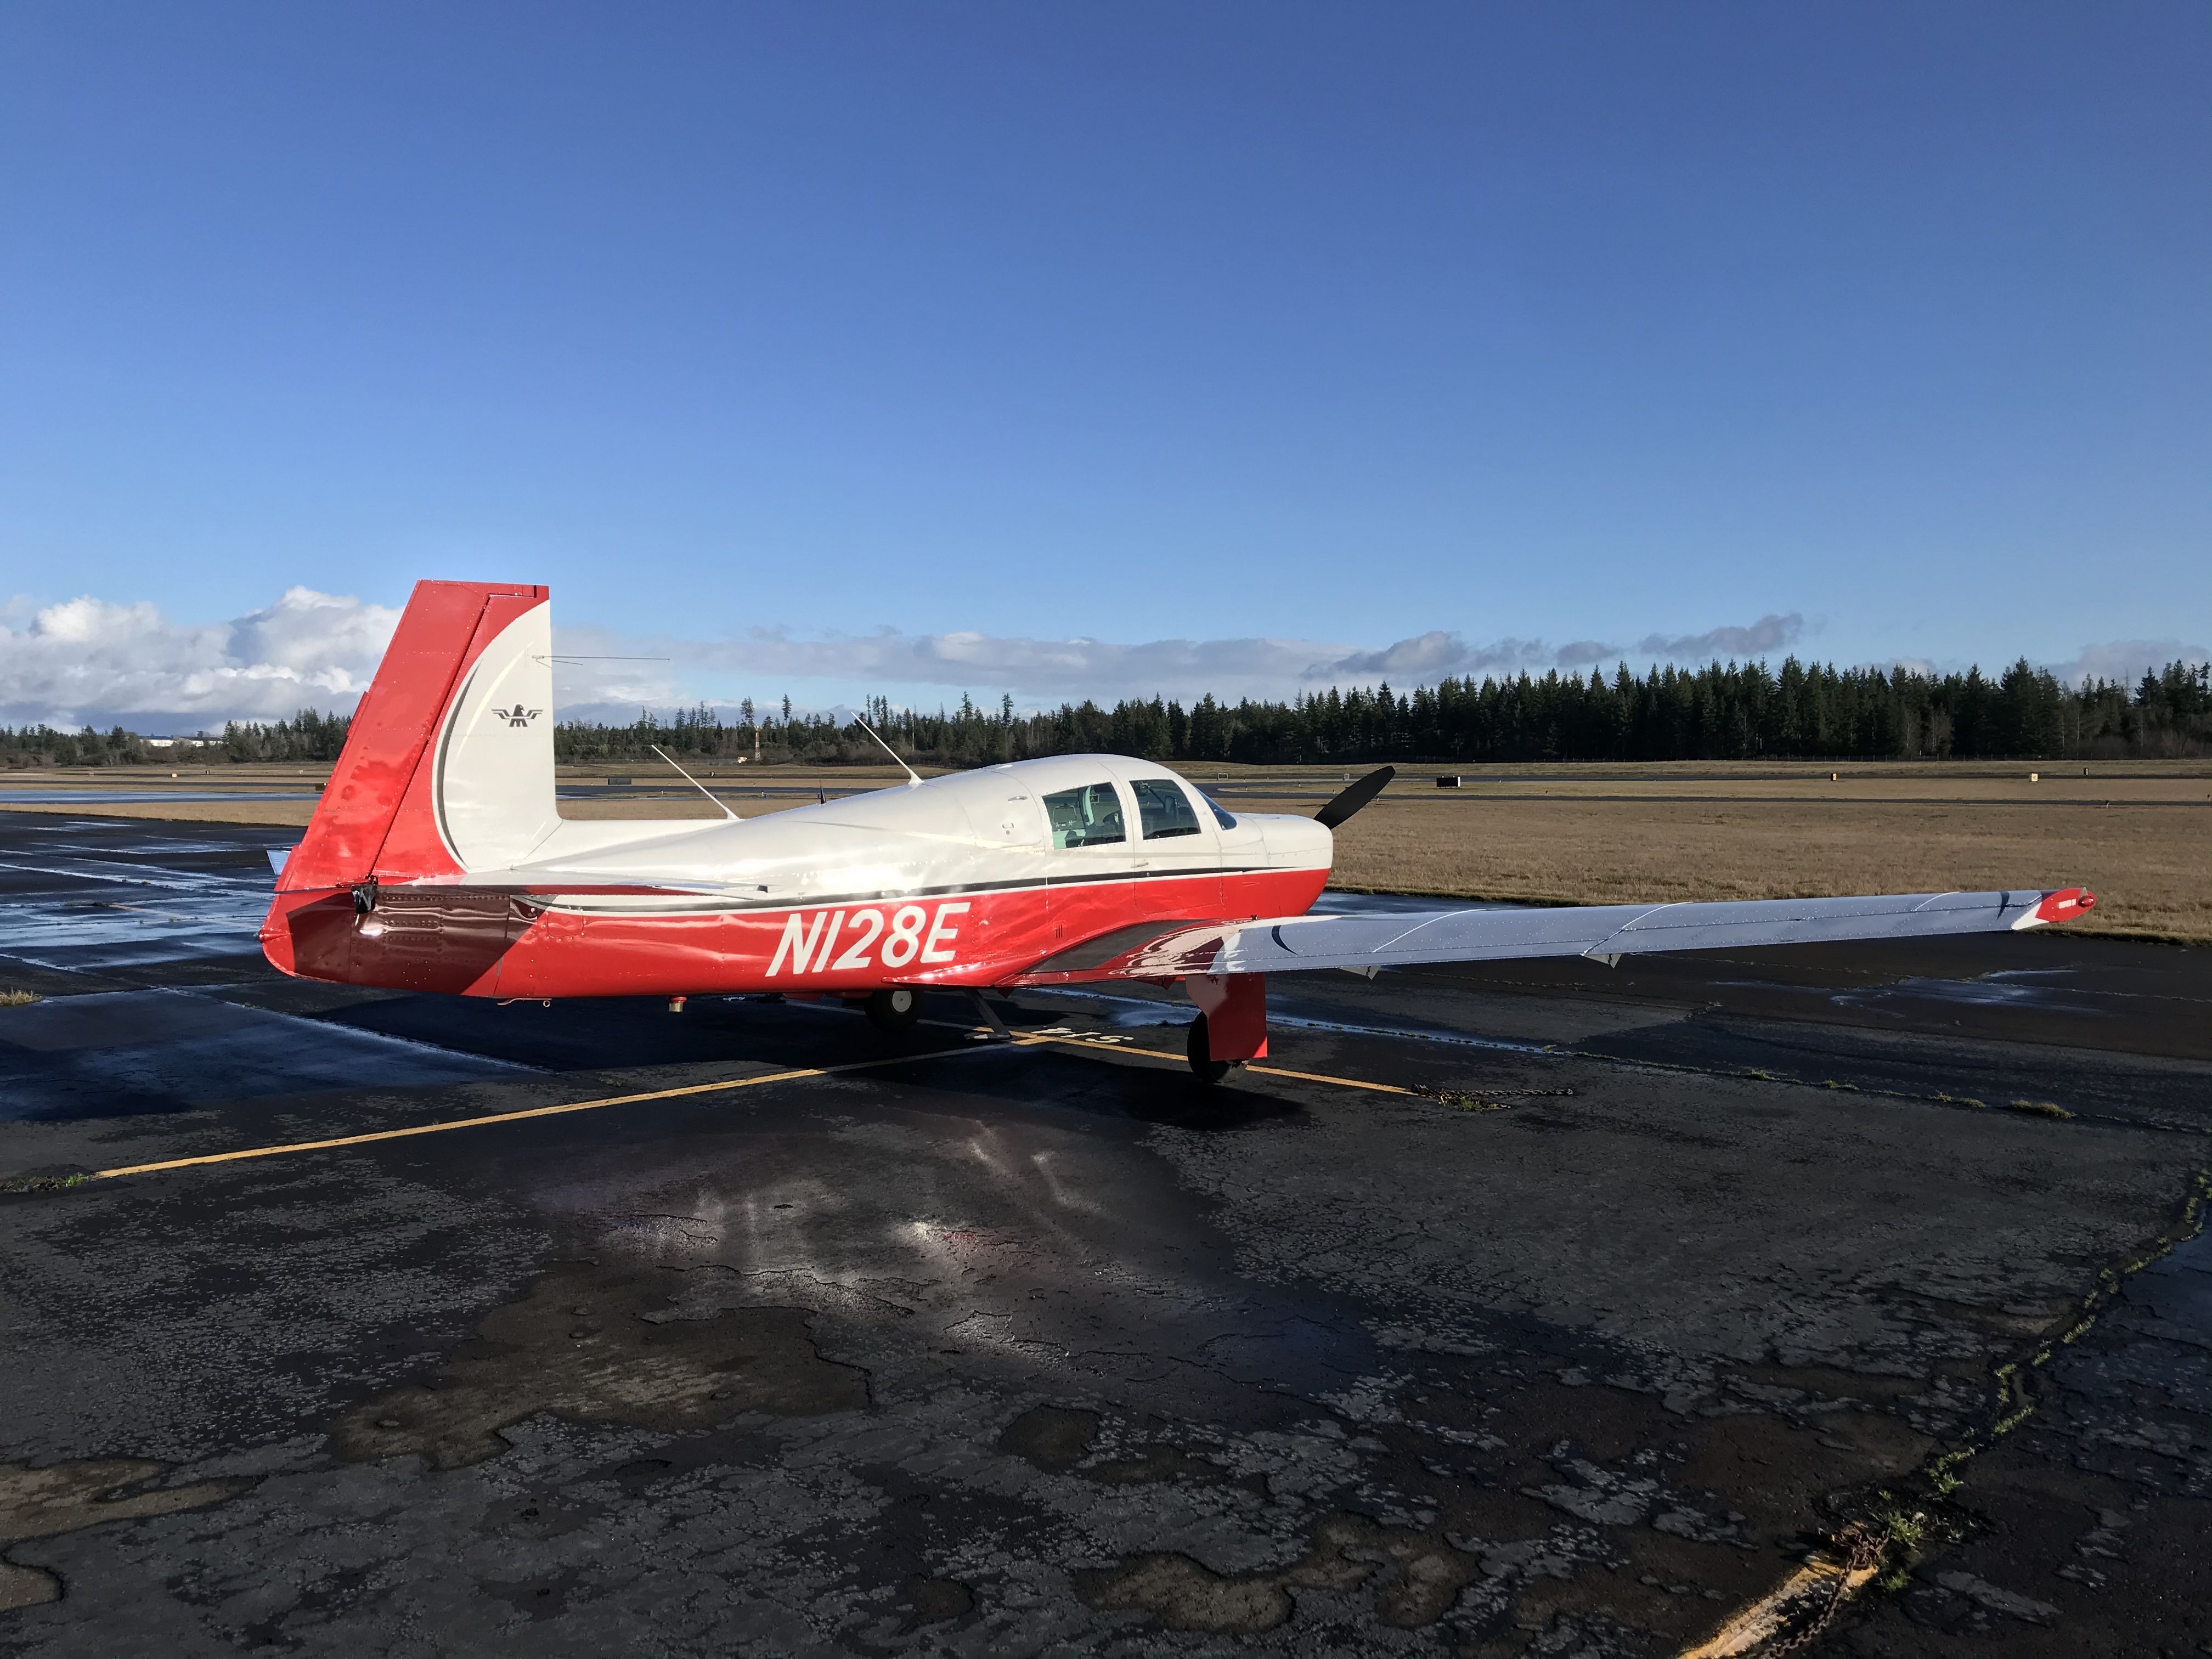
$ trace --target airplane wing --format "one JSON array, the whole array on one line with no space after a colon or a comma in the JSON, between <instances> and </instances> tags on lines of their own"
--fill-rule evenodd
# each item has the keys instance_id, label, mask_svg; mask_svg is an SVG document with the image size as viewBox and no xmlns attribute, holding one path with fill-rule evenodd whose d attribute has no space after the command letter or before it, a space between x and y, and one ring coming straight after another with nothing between
<instances>
[{"instance_id":1,"label":"airplane wing","mask_svg":"<svg viewBox=\"0 0 2212 1659\"><path fill-rule=\"evenodd\" d=\"M2093 893L2069 889L1510 909L1449 909L1379 916L1310 915L1183 927L1135 940L1107 960L1079 967L1048 960L1015 983L1062 983L1096 978L1163 978L1193 975L1271 974L1328 969L1364 972L1427 963L1577 956L1610 962L1631 954L2027 929L2075 919L2095 905Z\"/></svg>"}]
</instances>

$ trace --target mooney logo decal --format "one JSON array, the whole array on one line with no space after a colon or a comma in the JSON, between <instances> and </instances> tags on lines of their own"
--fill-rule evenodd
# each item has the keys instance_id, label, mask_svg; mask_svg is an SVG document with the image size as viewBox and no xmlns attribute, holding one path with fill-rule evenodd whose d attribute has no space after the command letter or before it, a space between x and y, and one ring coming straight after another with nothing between
<instances>
[{"instance_id":1,"label":"mooney logo decal","mask_svg":"<svg viewBox=\"0 0 2212 1659\"><path fill-rule=\"evenodd\" d=\"M881 967L897 970L916 962L939 965L956 959L957 918L970 909L968 902L950 902L927 908L920 904L905 904L888 912L873 908L791 914L766 975L811 974L863 971L874 966L878 945ZM842 951L839 940L850 928Z\"/></svg>"},{"instance_id":2,"label":"mooney logo decal","mask_svg":"<svg viewBox=\"0 0 2212 1659\"><path fill-rule=\"evenodd\" d=\"M511 727L524 727L543 713L543 709L527 708L519 703L511 708L501 708L495 706L490 711L495 716L505 720Z\"/></svg>"}]
</instances>

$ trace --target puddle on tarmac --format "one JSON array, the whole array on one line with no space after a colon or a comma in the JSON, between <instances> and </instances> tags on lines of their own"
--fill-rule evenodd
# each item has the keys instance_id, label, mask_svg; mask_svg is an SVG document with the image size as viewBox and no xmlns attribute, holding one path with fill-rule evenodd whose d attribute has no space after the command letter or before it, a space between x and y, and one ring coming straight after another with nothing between
<instances>
[{"instance_id":1,"label":"puddle on tarmac","mask_svg":"<svg viewBox=\"0 0 2212 1659\"><path fill-rule=\"evenodd\" d=\"M318 799L317 792L289 793L252 790L144 790L87 788L82 789L0 787L0 802L27 804L65 804L244 801L294 801Z\"/></svg>"},{"instance_id":2,"label":"puddle on tarmac","mask_svg":"<svg viewBox=\"0 0 2212 1659\"><path fill-rule=\"evenodd\" d=\"M1828 1000L1841 1006L1862 1006L1892 1000L1917 999L1984 1007L2030 1008L2077 1014L2106 1014L2112 1010L2100 1004L2109 1000L2078 988L2027 982L2069 976L2067 969L2000 971L1969 980L1908 977L1882 986L1835 994Z\"/></svg>"},{"instance_id":3,"label":"puddle on tarmac","mask_svg":"<svg viewBox=\"0 0 2212 1659\"><path fill-rule=\"evenodd\" d=\"M177 960L189 957L247 954L257 951L256 935L269 902L265 893L249 896L216 893L196 900L171 897L142 907L70 900L20 899L0 907L0 954L47 969L82 971Z\"/></svg>"},{"instance_id":4,"label":"puddle on tarmac","mask_svg":"<svg viewBox=\"0 0 2212 1659\"><path fill-rule=\"evenodd\" d=\"M542 1273L521 1300L487 1315L477 1335L427 1376L351 1407L331 1425L331 1449L348 1462L418 1455L440 1469L477 1462L509 1449L499 1431L538 1412L675 1432L710 1427L749 1412L802 1417L866 1411L871 1404L866 1372L824 1358L815 1347L806 1310L786 1307L722 1308L702 1316L681 1316L674 1307L685 1276L672 1269L611 1270L575 1263Z\"/></svg>"},{"instance_id":5,"label":"puddle on tarmac","mask_svg":"<svg viewBox=\"0 0 2212 1659\"><path fill-rule=\"evenodd\" d=\"M160 856L236 854L237 864L205 869L157 860L129 834L129 821L111 820L98 825L65 825L32 848L0 855L0 882L7 890L0 908L0 954L52 969L88 970L216 954L255 953L255 937L270 901L272 884L260 842L202 837L187 843L161 842Z\"/></svg>"},{"instance_id":6,"label":"puddle on tarmac","mask_svg":"<svg viewBox=\"0 0 2212 1659\"><path fill-rule=\"evenodd\" d=\"M258 1009L183 992L162 989L57 997L7 1012L0 1022L0 1121L55 1121L182 1110L204 1102L359 1088L371 1079L380 1088L422 1087L527 1074L532 1067L352 1027Z\"/></svg>"},{"instance_id":7,"label":"puddle on tarmac","mask_svg":"<svg viewBox=\"0 0 2212 1659\"><path fill-rule=\"evenodd\" d=\"M34 1468L27 1463L0 1465L0 1547L119 1521L172 1514L222 1502L252 1484L244 1479L216 1480L166 1487L154 1484L165 1471L165 1465L140 1458L62 1462ZM0 1613L61 1599L61 1582L46 1570L0 1561Z\"/></svg>"}]
</instances>

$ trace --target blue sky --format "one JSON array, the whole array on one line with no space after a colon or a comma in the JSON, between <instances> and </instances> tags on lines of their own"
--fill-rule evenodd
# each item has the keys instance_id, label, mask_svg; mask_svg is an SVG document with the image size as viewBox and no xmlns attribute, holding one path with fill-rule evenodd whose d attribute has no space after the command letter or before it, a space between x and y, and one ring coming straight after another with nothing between
<instances>
[{"instance_id":1,"label":"blue sky","mask_svg":"<svg viewBox=\"0 0 2212 1659\"><path fill-rule=\"evenodd\" d=\"M2212 12L2201 4L1322 6L79 5L16 0L0 14L0 595L9 595L0 709L212 708L225 696L345 701L382 616L420 575L546 580L575 646L668 658L563 686L563 696L955 697L1275 688L1357 677L1752 643L1842 659L2103 663L2212 640ZM278 599L295 586L360 601L354 610Z\"/></svg>"}]
</instances>

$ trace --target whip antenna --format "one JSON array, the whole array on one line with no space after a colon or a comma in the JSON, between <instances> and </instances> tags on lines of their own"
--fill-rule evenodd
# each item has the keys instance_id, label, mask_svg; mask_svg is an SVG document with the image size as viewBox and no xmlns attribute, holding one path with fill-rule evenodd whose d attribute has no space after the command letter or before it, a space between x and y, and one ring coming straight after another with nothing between
<instances>
[{"instance_id":1,"label":"whip antenna","mask_svg":"<svg viewBox=\"0 0 2212 1659\"><path fill-rule=\"evenodd\" d=\"M865 721L855 716L854 720L906 771L908 778L908 787L920 787L924 781L891 746Z\"/></svg>"},{"instance_id":2,"label":"whip antenna","mask_svg":"<svg viewBox=\"0 0 2212 1659\"><path fill-rule=\"evenodd\" d=\"M657 745L649 744L653 752L720 808L726 817L732 821L740 821L738 815L702 784L694 778Z\"/></svg>"}]
</instances>

